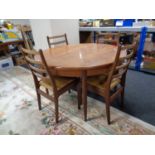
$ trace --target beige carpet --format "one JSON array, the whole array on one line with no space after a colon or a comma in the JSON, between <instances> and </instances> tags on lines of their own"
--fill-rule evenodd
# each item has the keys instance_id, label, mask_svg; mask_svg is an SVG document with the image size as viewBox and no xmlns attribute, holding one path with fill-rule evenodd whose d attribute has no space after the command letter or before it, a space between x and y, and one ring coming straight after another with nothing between
<instances>
[{"instance_id":1,"label":"beige carpet","mask_svg":"<svg viewBox=\"0 0 155 155\"><path fill-rule=\"evenodd\" d=\"M0 71L0 130L0 134L12 134L10 135L19 134L23 135L44 134L55 134L53 135L62 134L69 134L73 135L75 134L79 135L84 134L121 134L155 134L155 127L138 119L131 116L116 109L112 107L111 110L111 117L112 123L111 125L107 125L105 113L105 105L101 102L94 99L88 97L88 121L86 122L83 121L83 108L80 110L78 110L77 105L77 96L76 92L72 91L71 94L67 93L61 96L59 100L60 112L60 123L55 125L54 118L54 106L50 101L43 98L43 110L39 111L38 109L35 90L31 73L27 70L21 67L15 67L11 69L4 71Z\"/></svg>"}]
</instances>

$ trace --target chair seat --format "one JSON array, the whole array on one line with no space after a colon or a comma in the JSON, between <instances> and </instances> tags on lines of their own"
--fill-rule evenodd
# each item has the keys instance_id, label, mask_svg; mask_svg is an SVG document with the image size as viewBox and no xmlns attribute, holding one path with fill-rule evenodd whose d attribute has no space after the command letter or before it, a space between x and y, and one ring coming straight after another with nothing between
<instances>
[{"instance_id":1,"label":"chair seat","mask_svg":"<svg viewBox=\"0 0 155 155\"><path fill-rule=\"evenodd\" d=\"M89 85L93 86L102 90L105 88L105 84L107 79L107 76L103 75L98 76L90 77L87 79L88 86ZM121 80L117 78L116 80L116 78L112 80L111 84L110 89L112 89L116 86L121 82Z\"/></svg>"},{"instance_id":2,"label":"chair seat","mask_svg":"<svg viewBox=\"0 0 155 155\"><path fill-rule=\"evenodd\" d=\"M58 77L55 78L56 86L58 89L58 90L68 85L69 84L70 84L76 80L73 78ZM43 77L40 81L39 83L41 87L42 86L50 90L54 90L52 89L52 85L49 78L47 77Z\"/></svg>"}]
</instances>

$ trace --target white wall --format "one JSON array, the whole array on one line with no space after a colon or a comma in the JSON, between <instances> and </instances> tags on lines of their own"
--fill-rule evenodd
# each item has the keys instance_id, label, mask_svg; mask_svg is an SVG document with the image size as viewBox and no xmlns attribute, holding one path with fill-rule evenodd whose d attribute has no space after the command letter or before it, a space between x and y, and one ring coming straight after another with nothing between
<instances>
[{"instance_id":1,"label":"white wall","mask_svg":"<svg viewBox=\"0 0 155 155\"><path fill-rule=\"evenodd\" d=\"M42 49L47 49L48 47L47 41L46 37L48 36L59 35L65 33L67 33L67 36L69 44L78 44L79 42L79 28L78 19L30 19L30 23L32 30L33 35L35 43L35 47L37 50L41 48Z\"/></svg>"},{"instance_id":2,"label":"white wall","mask_svg":"<svg viewBox=\"0 0 155 155\"><path fill-rule=\"evenodd\" d=\"M78 44L79 42L79 26L78 19L51 19L51 25L52 31L52 35L60 35L66 33L67 35L68 40L69 44Z\"/></svg>"},{"instance_id":3,"label":"white wall","mask_svg":"<svg viewBox=\"0 0 155 155\"><path fill-rule=\"evenodd\" d=\"M48 48L47 37L47 36L52 34L51 31L52 30L51 27L51 23L49 19L30 19L30 23L32 31L33 37L35 42L35 46L34 48L38 50L39 49L43 49L43 50Z\"/></svg>"}]
</instances>

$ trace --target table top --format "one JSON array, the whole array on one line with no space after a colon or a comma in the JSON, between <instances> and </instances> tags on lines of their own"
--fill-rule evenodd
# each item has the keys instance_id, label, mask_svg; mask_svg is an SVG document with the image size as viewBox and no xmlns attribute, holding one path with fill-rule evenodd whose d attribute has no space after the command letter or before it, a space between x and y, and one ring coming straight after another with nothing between
<instances>
[{"instance_id":1,"label":"table top","mask_svg":"<svg viewBox=\"0 0 155 155\"><path fill-rule=\"evenodd\" d=\"M103 44L99 44L92 43L88 44L84 44L72 45L68 45L52 48L48 49L43 52L46 60L49 67L53 66L58 68L75 69L87 69L96 67L101 66L105 66L113 63L117 51L117 47L115 46ZM122 56L124 55L122 52Z\"/></svg>"},{"instance_id":2,"label":"table top","mask_svg":"<svg viewBox=\"0 0 155 155\"><path fill-rule=\"evenodd\" d=\"M117 50L116 46L104 44L89 43L87 44L69 45L65 45L48 49L43 52L45 58L48 66L53 68L54 66L55 68L55 74L60 76L73 77L77 77L81 76L82 71L85 70L87 71L87 76L92 76L96 75L103 74L104 71L109 70L109 69L113 63L116 55ZM121 52L121 57L125 56L127 52ZM35 58L36 60L40 60L40 56L38 54Z\"/></svg>"}]
</instances>

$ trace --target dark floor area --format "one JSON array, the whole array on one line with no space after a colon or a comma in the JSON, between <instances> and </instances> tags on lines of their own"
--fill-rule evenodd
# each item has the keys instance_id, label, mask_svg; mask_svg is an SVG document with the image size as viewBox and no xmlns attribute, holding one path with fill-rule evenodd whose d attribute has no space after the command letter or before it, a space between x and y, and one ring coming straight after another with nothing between
<instances>
[{"instance_id":1,"label":"dark floor area","mask_svg":"<svg viewBox=\"0 0 155 155\"><path fill-rule=\"evenodd\" d=\"M153 125L155 125L155 75L151 75L146 73L134 71L132 70L128 70L126 82L125 97L125 102L124 100L125 105L124 110L125 112L138 118ZM91 96L102 101L103 101L103 98L99 96L97 96L93 94L88 94ZM114 104L113 102L113 106L117 108L120 108L119 103L119 98Z\"/></svg>"}]
</instances>

